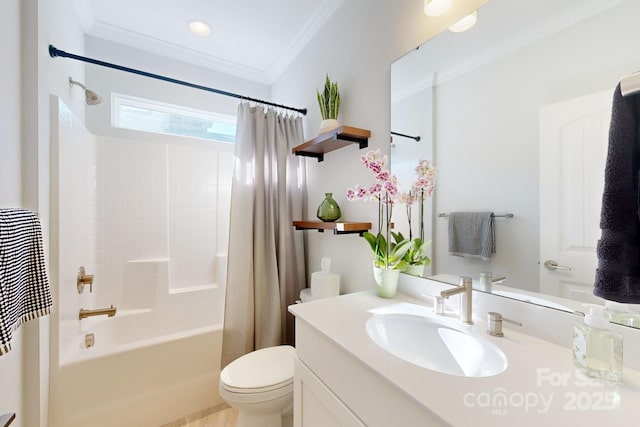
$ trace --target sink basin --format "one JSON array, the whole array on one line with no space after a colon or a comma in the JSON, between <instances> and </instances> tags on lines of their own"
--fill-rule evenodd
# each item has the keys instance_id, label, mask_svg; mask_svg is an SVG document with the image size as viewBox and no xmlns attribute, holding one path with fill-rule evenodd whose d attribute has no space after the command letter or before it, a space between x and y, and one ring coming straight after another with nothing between
<instances>
[{"instance_id":1,"label":"sink basin","mask_svg":"<svg viewBox=\"0 0 640 427\"><path fill-rule=\"evenodd\" d=\"M399 358L418 366L451 375L471 377L484 377L496 375L504 371L508 364L506 356L499 347L485 338L447 321L447 320L402 313L376 314L366 322L366 333L375 343L388 352Z\"/></svg>"}]
</instances>

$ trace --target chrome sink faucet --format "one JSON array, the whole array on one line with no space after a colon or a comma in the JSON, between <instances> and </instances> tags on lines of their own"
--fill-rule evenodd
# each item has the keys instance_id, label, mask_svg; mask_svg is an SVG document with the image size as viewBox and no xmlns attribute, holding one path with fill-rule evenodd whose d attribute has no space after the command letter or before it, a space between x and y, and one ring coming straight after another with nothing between
<instances>
[{"instance_id":1,"label":"chrome sink faucet","mask_svg":"<svg viewBox=\"0 0 640 427\"><path fill-rule=\"evenodd\" d=\"M460 284L459 286L441 291L441 297L446 298L455 295L460 294L460 321L461 321L467 324L473 324L472 315L472 277L462 276L460 279Z\"/></svg>"}]
</instances>

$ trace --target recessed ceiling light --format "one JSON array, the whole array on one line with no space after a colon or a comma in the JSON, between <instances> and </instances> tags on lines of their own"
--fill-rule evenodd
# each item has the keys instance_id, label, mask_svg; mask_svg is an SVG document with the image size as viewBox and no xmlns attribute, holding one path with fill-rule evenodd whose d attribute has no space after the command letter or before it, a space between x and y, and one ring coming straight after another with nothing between
<instances>
[{"instance_id":1,"label":"recessed ceiling light","mask_svg":"<svg viewBox=\"0 0 640 427\"><path fill-rule=\"evenodd\" d=\"M197 20L192 20L194 21L190 21L188 25L191 31L195 34L202 36L206 36L210 34L211 32L211 27L207 24L201 21Z\"/></svg>"},{"instance_id":2,"label":"recessed ceiling light","mask_svg":"<svg viewBox=\"0 0 640 427\"><path fill-rule=\"evenodd\" d=\"M464 17L456 23L452 25L449 29L452 32L462 32L466 31L475 25L477 21L478 17L477 11L475 11L470 14Z\"/></svg>"}]
</instances>

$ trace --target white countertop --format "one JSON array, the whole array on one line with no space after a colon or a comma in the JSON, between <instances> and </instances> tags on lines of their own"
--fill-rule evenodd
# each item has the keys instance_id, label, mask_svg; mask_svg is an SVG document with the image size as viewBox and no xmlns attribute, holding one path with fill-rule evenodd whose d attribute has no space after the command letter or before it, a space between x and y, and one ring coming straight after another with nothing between
<instances>
[{"instance_id":1,"label":"white countertop","mask_svg":"<svg viewBox=\"0 0 640 427\"><path fill-rule=\"evenodd\" d=\"M399 303L424 303L401 294L391 300L380 298L372 291L350 294L289 307L298 321L305 322L327 337L396 387L401 392L412 398L450 424L456 426L538 426L542 425L591 426L614 425L619 426L640 426L640 372L624 368L624 382L618 385L604 384L583 376L573 366L571 349L512 330L506 322L503 327L505 336L500 338L485 334L486 322L477 319L471 328L499 346L508 358L508 367L504 372L495 376L480 378L460 377L441 373L416 366L392 355L381 348L368 337L365 328L366 321L377 312L394 312ZM427 307L426 315L430 315L431 307Z\"/></svg>"}]
</instances>

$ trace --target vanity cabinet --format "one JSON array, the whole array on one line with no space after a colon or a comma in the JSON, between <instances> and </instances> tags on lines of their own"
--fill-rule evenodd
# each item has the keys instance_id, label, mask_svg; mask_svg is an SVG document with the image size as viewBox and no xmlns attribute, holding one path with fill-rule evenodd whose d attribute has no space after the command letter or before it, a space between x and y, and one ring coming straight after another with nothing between
<instances>
[{"instance_id":1,"label":"vanity cabinet","mask_svg":"<svg viewBox=\"0 0 640 427\"><path fill-rule=\"evenodd\" d=\"M294 374L294 427L358 426L385 427L400 425L425 427L446 425L433 413L384 379L374 370L364 364L321 332L304 321L296 318L296 360Z\"/></svg>"},{"instance_id":2,"label":"vanity cabinet","mask_svg":"<svg viewBox=\"0 0 640 427\"><path fill-rule=\"evenodd\" d=\"M294 368L294 427L324 427L329 426L352 427L366 427L355 414L324 384L296 357Z\"/></svg>"}]
</instances>

